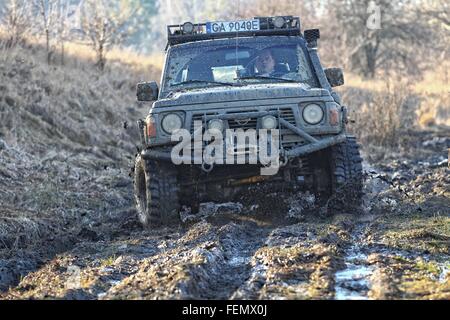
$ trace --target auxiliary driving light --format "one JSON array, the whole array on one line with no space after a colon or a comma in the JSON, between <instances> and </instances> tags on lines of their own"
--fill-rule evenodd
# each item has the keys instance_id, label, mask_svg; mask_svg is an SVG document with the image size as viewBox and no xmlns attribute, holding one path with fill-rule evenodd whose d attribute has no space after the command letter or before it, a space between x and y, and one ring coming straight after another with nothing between
<instances>
[{"instance_id":1,"label":"auxiliary driving light","mask_svg":"<svg viewBox=\"0 0 450 320\"><path fill-rule=\"evenodd\" d=\"M303 117L306 122L311 125L316 125L320 123L323 120L324 116L324 112L322 108L319 105L315 104L309 104L309 105L305 107L303 113Z\"/></svg>"},{"instance_id":2,"label":"auxiliary driving light","mask_svg":"<svg viewBox=\"0 0 450 320\"><path fill-rule=\"evenodd\" d=\"M224 122L222 120L218 119L213 119L215 120L211 120L208 125L209 130L213 131L222 132L223 132L224 128Z\"/></svg>"},{"instance_id":3,"label":"auxiliary driving light","mask_svg":"<svg viewBox=\"0 0 450 320\"><path fill-rule=\"evenodd\" d=\"M272 130L277 128L278 126L278 122L276 118L272 116L264 116L266 117L262 118L262 127L263 129Z\"/></svg>"},{"instance_id":4,"label":"auxiliary driving light","mask_svg":"<svg viewBox=\"0 0 450 320\"><path fill-rule=\"evenodd\" d=\"M182 29L183 29L183 33L188 34L192 34L194 31L194 27L193 23L189 22L185 22L187 23L184 23Z\"/></svg>"}]
</instances>

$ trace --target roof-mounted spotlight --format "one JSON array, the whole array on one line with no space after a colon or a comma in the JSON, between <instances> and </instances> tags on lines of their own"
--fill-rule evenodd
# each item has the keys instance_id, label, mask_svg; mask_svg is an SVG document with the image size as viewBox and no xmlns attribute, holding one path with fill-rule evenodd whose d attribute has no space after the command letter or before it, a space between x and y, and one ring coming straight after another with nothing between
<instances>
[{"instance_id":1,"label":"roof-mounted spotlight","mask_svg":"<svg viewBox=\"0 0 450 320\"><path fill-rule=\"evenodd\" d=\"M275 19L273 21L274 27L278 29L281 29L285 27L286 25L286 19L284 17L278 16L280 17L275 17Z\"/></svg>"},{"instance_id":2,"label":"roof-mounted spotlight","mask_svg":"<svg viewBox=\"0 0 450 320\"><path fill-rule=\"evenodd\" d=\"M183 24L182 29L183 33L186 34L192 34L194 31L194 24L190 22L187 22Z\"/></svg>"}]
</instances>

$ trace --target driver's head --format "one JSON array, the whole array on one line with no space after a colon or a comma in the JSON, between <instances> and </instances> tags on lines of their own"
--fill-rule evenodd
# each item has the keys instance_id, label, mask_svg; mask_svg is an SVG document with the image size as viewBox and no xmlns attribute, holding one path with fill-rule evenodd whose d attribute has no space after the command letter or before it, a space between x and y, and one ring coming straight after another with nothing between
<instances>
[{"instance_id":1,"label":"driver's head","mask_svg":"<svg viewBox=\"0 0 450 320\"><path fill-rule=\"evenodd\" d=\"M275 68L275 60L271 51L271 50L267 49L262 51L258 57L257 57L255 65L258 73L263 74L269 74L273 72Z\"/></svg>"}]
</instances>

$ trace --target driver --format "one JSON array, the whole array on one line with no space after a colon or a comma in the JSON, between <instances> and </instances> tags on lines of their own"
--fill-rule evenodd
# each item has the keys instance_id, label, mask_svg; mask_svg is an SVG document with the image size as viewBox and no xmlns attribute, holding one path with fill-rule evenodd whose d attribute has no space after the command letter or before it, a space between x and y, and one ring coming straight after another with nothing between
<instances>
[{"instance_id":1,"label":"driver","mask_svg":"<svg viewBox=\"0 0 450 320\"><path fill-rule=\"evenodd\" d=\"M264 49L256 59L255 66L257 75L267 76L271 75L275 70L276 61L275 60L271 50L269 49Z\"/></svg>"}]
</instances>

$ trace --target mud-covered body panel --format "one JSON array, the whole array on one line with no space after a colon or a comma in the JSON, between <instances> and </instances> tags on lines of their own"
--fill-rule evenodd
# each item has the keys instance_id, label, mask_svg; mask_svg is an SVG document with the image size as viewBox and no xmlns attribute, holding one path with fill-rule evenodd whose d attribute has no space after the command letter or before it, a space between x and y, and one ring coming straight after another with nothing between
<instances>
[{"instance_id":1,"label":"mud-covered body panel","mask_svg":"<svg viewBox=\"0 0 450 320\"><path fill-rule=\"evenodd\" d=\"M203 116L239 114L246 112L267 112L280 110L282 118L284 118L290 123L310 134L319 136L342 133L343 127L342 122L336 125L330 125L327 111L323 120L318 126L308 125L302 118L302 108L310 103L316 103L321 105L325 111L333 107L340 108L326 89L312 88L302 84L281 83L283 84L262 84L243 87L228 87L200 89L174 93L171 97L155 102L150 112L156 123L160 123L163 116L169 113L182 113L184 120L184 129L192 131L194 120L202 121ZM157 137L149 139L148 147L155 147L172 144L170 136L157 126L158 133ZM291 132L288 135L288 142L300 141L295 133ZM232 125L232 129L250 129L249 127Z\"/></svg>"},{"instance_id":2,"label":"mud-covered body panel","mask_svg":"<svg viewBox=\"0 0 450 320\"><path fill-rule=\"evenodd\" d=\"M312 88L305 84L299 83L272 83L268 84L259 84L243 86L227 87L217 87L197 89L175 92L171 94L168 98L162 99L154 103L153 109L165 107L176 107L178 104L187 107L192 104L220 103L224 103L236 101L261 100L266 99L283 99L307 97L324 97L329 96L328 100L332 100L332 98L327 90L319 88ZM221 107L226 108L226 104Z\"/></svg>"},{"instance_id":3,"label":"mud-covered body panel","mask_svg":"<svg viewBox=\"0 0 450 320\"><path fill-rule=\"evenodd\" d=\"M173 147L180 142L163 129L163 120L169 115L175 115L182 119L182 128L191 133L192 142L197 134L196 125L200 124L205 132L210 121L216 119L224 121L226 130L260 130L262 118L269 116L275 117L278 124L277 128L280 135L279 151L281 166L280 174L291 175L294 180L302 179L306 176L316 174L307 168L306 159L311 155L346 141L346 108L341 105L340 97L332 89L327 79L314 46L310 46L302 36L292 37L263 37L256 38L226 39L198 41L194 43L177 44L168 48L158 100L153 103L146 121L153 124L154 135L144 137L142 156L146 159L173 162ZM252 47L260 49L269 46L293 45L297 47L298 62L297 69L290 70L306 77L288 78L253 78L249 81L241 80L238 70L236 79L228 79L226 83L215 82L207 77L189 77L189 65L202 70L204 66L196 60L196 54L202 55L206 52L216 53L221 48L228 50L230 46L236 46L236 58L239 50ZM178 164L181 186L185 182L202 183L213 180L216 185L226 186L232 183L250 178L251 183L262 165L259 161L257 165L240 166L224 164L217 164L207 171L202 151L197 159L199 144L191 143L191 152L186 159L183 152L183 159L188 161ZM324 113L321 120L313 124L305 119L305 109L312 105L319 106ZM288 163L295 163L299 168L285 168ZM205 143L200 143L200 150L205 151ZM247 70L246 63L253 58L252 54L244 64ZM190 175L184 176L187 171L192 171ZM227 156L224 151L224 161ZM202 172L207 174L206 178Z\"/></svg>"}]
</instances>

